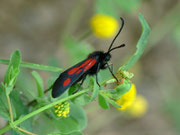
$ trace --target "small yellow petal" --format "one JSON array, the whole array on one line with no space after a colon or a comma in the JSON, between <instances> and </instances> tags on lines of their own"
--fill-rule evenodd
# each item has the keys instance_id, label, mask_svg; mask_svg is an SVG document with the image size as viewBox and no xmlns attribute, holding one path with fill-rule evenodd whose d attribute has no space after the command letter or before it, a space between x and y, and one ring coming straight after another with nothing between
<instances>
[{"instance_id":1,"label":"small yellow petal","mask_svg":"<svg viewBox=\"0 0 180 135\"><path fill-rule=\"evenodd\" d=\"M66 110L67 114L71 111L67 110L67 112Z\"/></svg>"},{"instance_id":2,"label":"small yellow petal","mask_svg":"<svg viewBox=\"0 0 180 135\"><path fill-rule=\"evenodd\" d=\"M57 111L59 110L55 110L55 113L59 112Z\"/></svg>"},{"instance_id":3,"label":"small yellow petal","mask_svg":"<svg viewBox=\"0 0 180 135\"><path fill-rule=\"evenodd\" d=\"M58 111L58 113L62 113L62 111Z\"/></svg>"},{"instance_id":4,"label":"small yellow petal","mask_svg":"<svg viewBox=\"0 0 180 135\"><path fill-rule=\"evenodd\" d=\"M67 115L65 114L63 114L63 117L67 117Z\"/></svg>"},{"instance_id":5,"label":"small yellow petal","mask_svg":"<svg viewBox=\"0 0 180 135\"><path fill-rule=\"evenodd\" d=\"M63 115L61 114L57 114L58 117L61 117Z\"/></svg>"},{"instance_id":6,"label":"small yellow petal","mask_svg":"<svg viewBox=\"0 0 180 135\"><path fill-rule=\"evenodd\" d=\"M67 114L67 111L64 111L63 114Z\"/></svg>"},{"instance_id":7,"label":"small yellow petal","mask_svg":"<svg viewBox=\"0 0 180 135\"><path fill-rule=\"evenodd\" d=\"M57 113L57 116L59 117L63 116L61 117L67 117L67 113L68 115L70 110L69 103L70 102L64 102L59 104L58 104L54 106L56 110L55 109L55 113Z\"/></svg>"}]
</instances>

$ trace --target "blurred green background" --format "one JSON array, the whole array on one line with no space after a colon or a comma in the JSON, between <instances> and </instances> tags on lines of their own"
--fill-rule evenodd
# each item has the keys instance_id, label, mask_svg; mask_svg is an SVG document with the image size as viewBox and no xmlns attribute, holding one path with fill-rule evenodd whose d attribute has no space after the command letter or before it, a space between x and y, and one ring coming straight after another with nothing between
<instances>
[{"instance_id":1,"label":"blurred green background","mask_svg":"<svg viewBox=\"0 0 180 135\"><path fill-rule=\"evenodd\" d=\"M180 28L180 1L176 0L172 1L168 0L109 0L109 3L104 2L105 9L111 1L116 1L118 6L115 11L111 8L112 13L115 12L118 17L123 17L125 21L125 26L115 45L126 43L126 47L120 50L112 52L113 57L111 61L115 65L114 72L120 67L135 50L135 46L140 36L142 30L138 17L138 13L141 12L148 22L151 28L151 35L145 52L136 65L131 70L134 74L133 82L136 84L137 92L145 97L148 102L148 109L146 114L139 118L130 118L113 108L109 110L103 110L97 106L97 102L90 103L88 106L84 107L88 117L88 125L84 132L85 135L159 135L175 135L180 134L180 109L179 105L180 101L179 83L180 77ZM31 0L0 0L0 59L9 59L10 54L17 48L21 51L23 61L58 66L64 69L85 58L86 54L94 50L106 50L113 39L100 39L91 34L82 44L71 43L71 37L64 41L64 37L67 35L77 38L81 37L83 33L89 32L89 23L90 19L94 14L97 7L97 1L93 0L37 0L39 1ZM3 81L4 76L7 66L0 64L0 81ZM48 81L52 74L42 71L38 71L43 78L44 82ZM24 71L20 77L25 78L27 82L22 82L31 85L30 80L24 74L31 74ZM5 124L4 120L0 118L0 129ZM32 88L36 86L28 86Z\"/></svg>"}]
</instances>

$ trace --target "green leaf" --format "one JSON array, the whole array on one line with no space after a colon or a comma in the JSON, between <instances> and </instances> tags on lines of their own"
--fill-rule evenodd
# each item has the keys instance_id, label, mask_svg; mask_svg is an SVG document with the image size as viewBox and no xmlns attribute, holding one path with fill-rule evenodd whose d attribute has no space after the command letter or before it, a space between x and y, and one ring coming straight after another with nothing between
<instances>
[{"instance_id":1,"label":"green leaf","mask_svg":"<svg viewBox=\"0 0 180 135\"><path fill-rule=\"evenodd\" d=\"M0 86L0 116L4 118L5 120L9 121L10 119L8 111L8 103L5 92Z\"/></svg>"},{"instance_id":2,"label":"green leaf","mask_svg":"<svg viewBox=\"0 0 180 135\"><path fill-rule=\"evenodd\" d=\"M11 56L8 68L6 72L4 82L8 84L9 84L9 81L18 73L19 67L21 60L21 56L20 52L16 50L17 51L14 51L11 55Z\"/></svg>"},{"instance_id":3,"label":"green leaf","mask_svg":"<svg viewBox=\"0 0 180 135\"><path fill-rule=\"evenodd\" d=\"M101 90L100 92L101 96L103 93L103 95L113 99L119 99L120 97L119 93L115 90Z\"/></svg>"},{"instance_id":4,"label":"green leaf","mask_svg":"<svg viewBox=\"0 0 180 135\"><path fill-rule=\"evenodd\" d=\"M10 95L11 103L15 110L16 114L16 118L14 119L17 119L21 117L23 115L27 114L28 112L27 108L24 106L23 102L20 97L19 91L16 89L12 91Z\"/></svg>"},{"instance_id":5,"label":"green leaf","mask_svg":"<svg viewBox=\"0 0 180 135\"><path fill-rule=\"evenodd\" d=\"M104 99L115 107L117 107L121 108L121 106L117 104L115 100L111 97L113 97L113 94L110 92L103 91L99 93Z\"/></svg>"},{"instance_id":6,"label":"green leaf","mask_svg":"<svg viewBox=\"0 0 180 135\"><path fill-rule=\"evenodd\" d=\"M71 103L70 110L71 108L70 112L70 116L76 120L77 120L77 123L78 121L80 131L81 131L86 128L87 124L87 118L85 113L83 109L81 109L83 108L78 105L72 104Z\"/></svg>"},{"instance_id":7,"label":"green leaf","mask_svg":"<svg viewBox=\"0 0 180 135\"><path fill-rule=\"evenodd\" d=\"M99 105L104 109L109 109L110 108L109 104L105 99L104 97L99 94L99 98L98 102L99 100Z\"/></svg>"},{"instance_id":8,"label":"green leaf","mask_svg":"<svg viewBox=\"0 0 180 135\"><path fill-rule=\"evenodd\" d=\"M16 81L17 76L19 73L19 67L21 60L21 56L20 52L16 50L16 51L13 52L11 56L8 68L6 71L4 82L4 88L6 92L7 95L9 95L11 91L12 91Z\"/></svg>"},{"instance_id":9,"label":"green leaf","mask_svg":"<svg viewBox=\"0 0 180 135\"><path fill-rule=\"evenodd\" d=\"M78 83L77 84L70 87L68 91L68 95L72 95L80 86ZM72 98L72 100L73 100L73 99Z\"/></svg>"},{"instance_id":10,"label":"green leaf","mask_svg":"<svg viewBox=\"0 0 180 135\"><path fill-rule=\"evenodd\" d=\"M71 102L73 102L75 104L82 106L87 105L91 100L90 101L90 96L86 93L85 93L81 95L72 99L71 98ZM77 92L77 90L80 86L80 84L76 84L76 85L70 87L68 92L69 94L67 95L72 95L76 90Z\"/></svg>"},{"instance_id":11,"label":"green leaf","mask_svg":"<svg viewBox=\"0 0 180 135\"><path fill-rule=\"evenodd\" d=\"M106 100L115 107L120 108L121 108L121 106L115 102L115 101L111 99L107 96L101 94L105 99Z\"/></svg>"},{"instance_id":12,"label":"green leaf","mask_svg":"<svg viewBox=\"0 0 180 135\"><path fill-rule=\"evenodd\" d=\"M77 121L78 120L76 120L71 117L67 117L69 118L62 118L57 121L54 121L54 123L57 129L60 129L58 130L62 133L67 133L67 134L72 132L73 131L79 131L79 125Z\"/></svg>"},{"instance_id":13,"label":"green leaf","mask_svg":"<svg viewBox=\"0 0 180 135\"><path fill-rule=\"evenodd\" d=\"M90 96L86 93L84 94L83 94L79 96L72 99L71 98L71 102L73 102L73 103L78 105L83 106L89 103L90 101ZM81 84L77 84L72 86L71 86L68 91L68 95L71 95L75 93L73 92L75 92L79 89L80 85Z\"/></svg>"},{"instance_id":14,"label":"green leaf","mask_svg":"<svg viewBox=\"0 0 180 135\"><path fill-rule=\"evenodd\" d=\"M84 94L83 94L71 100L73 103L81 106L87 105L91 100L90 101L90 96L86 93Z\"/></svg>"},{"instance_id":15,"label":"green leaf","mask_svg":"<svg viewBox=\"0 0 180 135\"><path fill-rule=\"evenodd\" d=\"M48 117L48 115L44 113L40 113L42 114L38 116L38 120L34 121L33 124L32 129L33 127L33 132L34 132L38 135L46 135L47 133L51 133L55 131L59 132L58 131L56 128L55 120L57 122L59 121L55 119L53 119L50 117Z\"/></svg>"},{"instance_id":16,"label":"green leaf","mask_svg":"<svg viewBox=\"0 0 180 135\"><path fill-rule=\"evenodd\" d=\"M118 99L122 97L120 95L116 90L112 90L110 91L111 95L110 98L114 99Z\"/></svg>"},{"instance_id":17,"label":"green leaf","mask_svg":"<svg viewBox=\"0 0 180 135\"><path fill-rule=\"evenodd\" d=\"M34 85L34 81L32 77L29 73L30 72L26 70L28 69L21 69L21 71L18 76L16 83L16 87L18 88L18 91L22 93L25 98L25 101L29 102L30 101L36 99L37 99L36 88L35 83Z\"/></svg>"},{"instance_id":18,"label":"green leaf","mask_svg":"<svg viewBox=\"0 0 180 135\"><path fill-rule=\"evenodd\" d=\"M13 129L9 131L10 135L24 135L22 132L17 129L13 130Z\"/></svg>"},{"instance_id":19,"label":"green leaf","mask_svg":"<svg viewBox=\"0 0 180 135\"><path fill-rule=\"evenodd\" d=\"M136 46L137 48L137 49L133 56L131 56L129 60L121 67L120 66L119 71L122 71L120 70L125 71L123 70L127 71L137 62L142 55L147 44L147 41L150 34L150 28L148 24L144 18L142 14L139 14L139 18L143 29L143 31L139 40Z\"/></svg>"},{"instance_id":20,"label":"green leaf","mask_svg":"<svg viewBox=\"0 0 180 135\"><path fill-rule=\"evenodd\" d=\"M129 91L131 87L131 83L127 80L125 79L123 83L123 84L120 85L116 87L116 90L119 95L122 95Z\"/></svg>"},{"instance_id":21,"label":"green leaf","mask_svg":"<svg viewBox=\"0 0 180 135\"><path fill-rule=\"evenodd\" d=\"M109 0L96 0L95 3L95 12L98 14L103 14L115 17L116 18L117 18L117 14L115 9L115 5L114 7L115 3L113 1Z\"/></svg>"},{"instance_id":22,"label":"green leaf","mask_svg":"<svg viewBox=\"0 0 180 135\"><path fill-rule=\"evenodd\" d=\"M93 51L91 50L93 50L91 46L84 42L77 41L71 37L67 37L65 40L65 45L69 54L70 58L72 64L76 64L77 63L84 58L86 58L89 53Z\"/></svg>"},{"instance_id":23,"label":"green leaf","mask_svg":"<svg viewBox=\"0 0 180 135\"><path fill-rule=\"evenodd\" d=\"M13 90L10 94L11 104L13 111L13 118L16 120L22 117L27 114L28 114L28 110L27 109L24 105L21 99L20 100L20 95L18 90L17 89ZM32 121L33 120L29 119L23 122L18 125L20 128L30 131L32 131L32 124L31 126ZM16 131L10 131L10 133L15 135L20 133L20 131L19 133L17 129Z\"/></svg>"},{"instance_id":24,"label":"green leaf","mask_svg":"<svg viewBox=\"0 0 180 135\"><path fill-rule=\"evenodd\" d=\"M23 121L23 122L19 124L19 127L30 132L32 132L33 131L32 126L32 119L27 119L29 120ZM22 117L23 117L23 116L22 115Z\"/></svg>"},{"instance_id":25,"label":"green leaf","mask_svg":"<svg viewBox=\"0 0 180 135\"><path fill-rule=\"evenodd\" d=\"M21 55L19 51L17 50L15 51L11 54L10 62L9 65L13 67L15 70L17 68L18 70L21 60Z\"/></svg>"},{"instance_id":26,"label":"green leaf","mask_svg":"<svg viewBox=\"0 0 180 135\"><path fill-rule=\"evenodd\" d=\"M47 115L48 114L43 113L34 124L33 130L35 130L33 131L39 135L47 135L45 134L52 135L77 135L75 134L80 135L77 133L80 133L80 130L78 125L79 125L77 121L73 118L71 116L66 118L54 119L53 119ZM75 108L78 109L80 108ZM69 126L69 130L68 128Z\"/></svg>"},{"instance_id":27,"label":"green leaf","mask_svg":"<svg viewBox=\"0 0 180 135\"><path fill-rule=\"evenodd\" d=\"M141 4L141 0L115 0L115 1L117 4L121 9L122 10L125 12L132 12L136 10L139 6Z\"/></svg>"},{"instance_id":28,"label":"green leaf","mask_svg":"<svg viewBox=\"0 0 180 135\"><path fill-rule=\"evenodd\" d=\"M93 101L98 95L99 91L99 87L96 82L94 78L92 77L90 80L90 86L88 87L91 87L93 91L92 94L91 99L89 100Z\"/></svg>"},{"instance_id":29,"label":"green leaf","mask_svg":"<svg viewBox=\"0 0 180 135\"><path fill-rule=\"evenodd\" d=\"M44 96L44 92L43 81L41 77L38 73L39 72L33 71L32 72L32 76L34 77L36 84L38 92L38 95L39 97L43 97Z\"/></svg>"},{"instance_id":30,"label":"green leaf","mask_svg":"<svg viewBox=\"0 0 180 135\"><path fill-rule=\"evenodd\" d=\"M21 67L35 69L47 71L56 72L62 71L63 69L56 67L44 65L32 63L25 62L21 62L20 65ZM9 60L1 59L0 60L0 64L5 64L7 65L11 62Z\"/></svg>"}]
</instances>

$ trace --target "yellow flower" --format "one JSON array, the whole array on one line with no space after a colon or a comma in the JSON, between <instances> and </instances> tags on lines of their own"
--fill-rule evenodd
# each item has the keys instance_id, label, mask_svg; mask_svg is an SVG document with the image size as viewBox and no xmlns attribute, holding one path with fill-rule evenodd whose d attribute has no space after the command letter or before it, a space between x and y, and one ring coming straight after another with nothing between
<instances>
[{"instance_id":1,"label":"yellow flower","mask_svg":"<svg viewBox=\"0 0 180 135\"><path fill-rule=\"evenodd\" d=\"M114 36L118 29L118 23L116 19L110 16L105 15L101 14L95 14L97 15L93 16L90 22L90 23L92 30L96 36L103 38L109 38L113 36Z\"/></svg>"},{"instance_id":2,"label":"yellow flower","mask_svg":"<svg viewBox=\"0 0 180 135\"><path fill-rule=\"evenodd\" d=\"M67 117L70 111L69 102L65 102L58 104L54 106L55 110L54 112L55 112L58 117Z\"/></svg>"},{"instance_id":3,"label":"yellow flower","mask_svg":"<svg viewBox=\"0 0 180 135\"><path fill-rule=\"evenodd\" d=\"M147 100L142 96L140 95L138 95L135 100L133 104L127 109L127 113L134 117L140 117L144 115L146 113L148 106Z\"/></svg>"},{"instance_id":4,"label":"yellow flower","mask_svg":"<svg viewBox=\"0 0 180 135\"><path fill-rule=\"evenodd\" d=\"M125 110L132 105L135 100L136 96L136 89L135 84L131 84L131 86L130 90L126 93L122 95L121 94L121 98L116 100L116 101L121 107L122 108L117 108L118 110L123 111Z\"/></svg>"}]
</instances>

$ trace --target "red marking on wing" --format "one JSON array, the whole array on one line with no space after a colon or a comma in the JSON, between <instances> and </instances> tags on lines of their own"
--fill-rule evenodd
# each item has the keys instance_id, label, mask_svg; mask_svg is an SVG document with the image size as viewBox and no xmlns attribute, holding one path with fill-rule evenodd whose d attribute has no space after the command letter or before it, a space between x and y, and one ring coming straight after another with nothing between
<instances>
[{"instance_id":1,"label":"red marking on wing","mask_svg":"<svg viewBox=\"0 0 180 135\"><path fill-rule=\"evenodd\" d=\"M96 62L96 60L94 59L84 68L84 72L85 71L92 67Z\"/></svg>"},{"instance_id":2,"label":"red marking on wing","mask_svg":"<svg viewBox=\"0 0 180 135\"><path fill-rule=\"evenodd\" d=\"M86 66L88 63L92 61L92 58L91 58L87 60L83 63L83 64L78 67L80 68Z\"/></svg>"},{"instance_id":3,"label":"red marking on wing","mask_svg":"<svg viewBox=\"0 0 180 135\"><path fill-rule=\"evenodd\" d=\"M76 74L80 73L82 71L79 71L79 69L87 65L88 64L89 65L93 60L97 61L95 59L89 58L91 59L86 60L83 64L78 67L76 67L68 71L68 75L71 75L75 73L76 71Z\"/></svg>"},{"instance_id":4,"label":"red marking on wing","mask_svg":"<svg viewBox=\"0 0 180 135\"><path fill-rule=\"evenodd\" d=\"M63 86L67 86L71 81L71 80L72 79L68 78L63 82Z\"/></svg>"},{"instance_id":5,"label":"red marking on wing","mask_svg":"<svg viewBox=\"0 0 180 135\"><path fill-rule=\"evenodd\" d=\"M76 67L68 71L68 74L71 75L75 73L79 68L80 67Z\"/></svg>"},{"instance_id":6,"label":"red marking on wing","mask_svg":"<svg viewBox=\"0 0 180 135\"><path fill-rule=\"evenodd\" d=\"M76 73L77 74L79 74L82 70L83 69L79 69Z\"/></svg>"}]
</instances>

